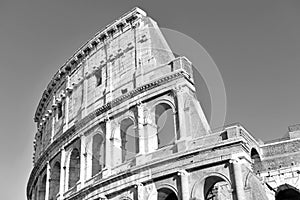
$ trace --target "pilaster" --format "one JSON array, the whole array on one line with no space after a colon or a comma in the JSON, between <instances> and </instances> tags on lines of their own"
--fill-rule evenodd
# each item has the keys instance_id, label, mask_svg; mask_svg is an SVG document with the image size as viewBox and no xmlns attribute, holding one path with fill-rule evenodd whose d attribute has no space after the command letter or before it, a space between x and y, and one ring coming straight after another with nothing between
<instances>
[{"instance_id":1,"label":"pilaster","mask_svg":"<svg viewBox=\"0 0 300 200\"><path fill-rule=\"evenodd\" d=\"M105 147L105 168L109 170L107 171L110 171L112 167L112 156L113 156L112 152L113 148L112 147L112 143L111 139L112 129L111 120L107 117L105 121L106 121L105 128L106 126L106 131L105 138L106 136Z\"/></svg>"},{"instance_id":2,"label":"pilaster","mask_svg":"<svg viewBox=\"0 0 300 200\"><path fill-rule=\"evenodd\" d=\"M83 133L80 137L80 146L81 144L80 151L81 151L80 154L80 181L79 179L80 183L80 188L83 188L85 184L85 173L86 167L85 169L86 154L86 150L85 146L86 142L86 137Z\"/></svg>"},{"instance_id":3,"label":"pilaster","mask_svg":"<svg viewBox=\"0 0 300 200\"><path fill-rule=\"evenodd\" d=\"M243 177L242 175L241 162L239 158L235 158L237 159L231 159L229 162L232 164L233 168L233 172L235 185L235 189L234 190L236 194L237 200L242 200L246 199L244 188Z\"/></svg>"},{"instance_id":4,"label":"pilaster","mask_svg":"<svg viewBox=\"0 0 300 200\"><path fill-rule=\"evenodd\" d=\"M63 195L65 190L65 184L66 170L65 170L66 168L65 163L66 165L65 159L66 161L66 152L64 148L62 148L61 151L61 166L60 173L61 171L60 176L60 186L59 193L60 199L63 199Z\"/></svg>"},{"instance_id":5,"label":"pilaster","mask_svg":"<svg viewBox=\"0 0 300 200\"><path fill-rule=\"evenodd\" d=\"M189 173L185 170L179 170L178 173L179 177L180 175L181 192L181 199L184 200L189 200L189 179L188 181Z\"/></svg>"},{"instance_id":6,"label":"pilaster","mask_svg":"<svg viewBox=\"0 0 300 200\"><path fill-rule=\"evenodd\" d=\"M146 146L146 138L144 128L144 105L141 103L140 102L137 106L137 123L139 142L139 154L145 154L146 150L145 148Z\"/></svg>"},{"instance_id":7,"label":"pilaster","mask_svg":"<svg viewBox=\"0 0 300 200\"><path fill-rule=\"evenodd\" d=\"M51 163L47 162L46 171L46 181L45 196L45 200L48 200L49 198L50 183L51 179L49 178L51 177L50 174L51 173L50 168L50 164Z\"/></svg>"},{"instance_id":8,"label":"pilaster","mask_svg":"<svg viewBox=\"0 0 300 200\"><path fill-rule=\"evenodd\" d=\"M149 153L153 152L158 149L158 144L157 131L157 127L155 123L155 112L151 112L151 110L147 110L149 111L146 111L145 124L144 134L147 139L147 145L148 149L147 153Z\"/></svg>"},{"instance_id":9,"label":"pilaster","mask_svg":"<svg viewBox=\"0 0 300 200\"><path fill-rule=\"evenodd\" d=\"M145 198L145 189L143 184L141 183L137 183L135 186L137 192L137 196L138 200L144 200Z\"/></svg>"},{"instance_id":10,"label":"pilaster","mask_svg":"<svg viewBox=\"0 0 300 200\"><path fill-rule=\"evenodd\" d=\"M187 124L185 116L185 105L184 89L181 87L183 86L178 86L174 88L175 96L177 100L177 109L177 114L179 123L177 124L179 125L178 130L179 130L177 134L179 134L180 138L178 139L184 139L189 136L189 132L187 130L186 124L187 126Z\"/></svg>"},{"instance_id":11,"label":"pilaster","mask_svg":"<svg viewBox=\"0 0 300 200\"><path fill-rule=\"evenodd\" d=\"M73 91L68 91L67 89L66 93L65 104L65 122L64 131L66 131L69 127L69 108L70 100L70 96L72 92ZM71 87L70 86L71 84L70 82L70 78L71 77L67 76L67 86Z\"/></svg>"}]
</instances>

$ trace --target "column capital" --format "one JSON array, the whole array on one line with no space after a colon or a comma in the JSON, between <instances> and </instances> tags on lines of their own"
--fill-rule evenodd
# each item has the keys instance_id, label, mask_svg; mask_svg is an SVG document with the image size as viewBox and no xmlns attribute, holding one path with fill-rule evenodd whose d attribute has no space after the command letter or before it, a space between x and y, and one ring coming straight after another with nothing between
<instances>
[{"instance_id":1,"label":"column capital","mask_svg":"<svg viewBox=\"0 0 300 200\"><path fill-rule=\"evenodd\" d=\"M136 103L137 106L143 105L142 101L141 100L137 100Z\"/></svg>"},{"instance_id":2,"label":"column capital","mask_svg":"<svg viewBox=\"0 0 300 200\"><path fill-rule=\"evenodd\" d=\"M106 115L103 120L105 121L103 122L107 122L110 121L109 115Z\"/></svg>"},{"instance_id":3,"label":"column capital","mask_svg":"<svg viewBox=\"0 0 300 200\"><path fill-rule=\"evenodd\" d=\"M177 93L182 92L184 91L182 85L178 85L173 87L173 91Z\"/></svg>"},{"instance_id":4,"label":"column capital","mask_svg":"<svg viewBox=\"0 0 300 200\"><path fill-rule=\"evenodd\" d=\"M107 200L107 197L103 194L99 194L98 197L102 200Z\"/></svg>"},{"instance_id":5,"label":"column capital","mask_svg":"<svg viewBox=\"0 0 300 200\"><path fill-rule=\"evenodd\" d=\"M229 161L229 163L234 164L236 164L240 162L241 161L237 158L231 158Z\"/></svg>"},{"instance_id":6,"label":"column capital","mask_svg":"<svg viewBox=\"0 0 300 200\"><path fill-rule=\"evenodd\" d=\"M178 170L177 174L180 176L190 175L189 174L185 169L181 169L179 170Z\"/></svg>"},{"instance_id":7,"label":"column capital","mask_svg":"<svg viewBox=\"0 0 300 200\"><path fill-rule=\"evenodd\" d=\"M138 182L136 183L135 183L134 187L136 188L144 186L143 183L139 182Z\"/></svg>"}]
</instances>

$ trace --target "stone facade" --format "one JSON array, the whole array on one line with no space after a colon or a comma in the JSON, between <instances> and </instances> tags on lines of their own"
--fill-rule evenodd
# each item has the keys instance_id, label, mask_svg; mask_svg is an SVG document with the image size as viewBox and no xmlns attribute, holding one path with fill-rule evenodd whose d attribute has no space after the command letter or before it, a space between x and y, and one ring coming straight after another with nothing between
<instances>
[{"instance_id":1,"label":"stone facade","mask_svg":"<svg viewBox=\"0 0 300 200\"><path fill-rule=\"evenodd\" d=\"M167 200L172 199L193 200L216 199L220 200L235 199L241 200L268 199L298 199L300 157L299 126L290 127L289 137L280 141L265 144L255 139L239 124L229 126L220 131L211 131L202 109L196 97L191 63L186 57L175 57L157 25L144 11L135 8L118 19L97 34L77 51L72 58L67 61L54 76L44 92L39 104L34 118L37 125L37 131L34 142L33 168L27 186L27 200L74 200L125 199L140 200L144 199Z\"/></svg>"}]
</instances>

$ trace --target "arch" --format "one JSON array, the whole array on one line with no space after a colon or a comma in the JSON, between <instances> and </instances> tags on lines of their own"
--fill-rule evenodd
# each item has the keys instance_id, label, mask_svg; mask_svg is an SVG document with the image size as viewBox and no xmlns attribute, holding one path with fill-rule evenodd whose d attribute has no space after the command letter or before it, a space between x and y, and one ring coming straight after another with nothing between
<instances>
[{"instance_id":1,"label":"arch","mask_svg":"<svg viewBox=\"0 0 300 200\"><path fill-rule=\"evenodd\" d=\"M92 176L93 176L100 172L104 168L105 162L105 138L101 135L97 133L97 134L94 135L92 139Z\"/></svg>"},{"instance_id":2,"label":"arch","mask_svg":"<svg viewBox=\"0 0 300 200\"><path fill-rule=\"evenodd\" d=\"M76 185L80 178L80 153L78 149L76 148L74 148L71 153L70 157L69 168L69 185L68 183L69 188L70 188Z\"/></svg>"},{"instance_id":3,"label":"arch","mask_svg":"<svg viewBox=\"0 0 300 200\"><path fill-rule=\"evenodd\" d=\"M60 176L61 166L59 161L58 161L52 166L51 171L51 175L49 193L49 199L52 200L56 200L56 197L59 192L60 184Z\"/></svg>"},{"instance_id":4,"label":"arch","mask_svg":"<svg viewBox=\"0 0 300 200\"><path fill-rule=\"evenodd\" d=\"M252 164L252 168L255 173L259 173L259 170L260 172L262 166L261 165L261 158L256 148L252 148L250 152L250 155Z\"/></svg>"},{"instance_id":5,"label":"arch","mask_svg":"<svg viewBox=\"0 0 300 200\"><path fill-rule=\"evenodd\" d=\"M160 188L157 190L157 200L178 200L178 196L176 190L173 189L173 188L169 186L165 186Z\"/></svg>"},{"instance_id":6,"label":"arch","mask_svg":"<svg viewBox=\"0 0 300 200\"><path fill-rule=\"evenodd\" d=\"M153 103L152 108L152 110L156 108L155 107L159 104L163 104L163 103L167 104L171 107L174 112L175 112L176 105L175 107L175 105L172 101L172 100L167 97L162 98L164 99L159 99Z\"/></svg>"},{"instance_id":7,"label":"arch","mask_svg":"<svg viewBox=\"0 0 300 200\"><path fill-rule=\"evenodd\" d=\"M173 144L176 139L177 139L176 132L176 121L174 113L175 113L174 110L170 104L164 102L158 103L160 104L155 105L155 122L157 129L157 136L158 148L161 148L168 145Z\"/></svg>"},{"instance_id":8,"label":"arch","mask_svg":"<svg viewBox=\"0 0 300 200\"><path fill-rule=\"evenodd\" d=\"M136 126L135 121L135 116L133 111L132 110L128 110L127 112L126 110L126 113L118 118L118 121L120 125L122 121L128 118L129 119L131 119Z\"/></svg>"},{"instance_id":9,"label":"arch","mask_svg":"<svg viewBox=\"0 0 300 200\"><path fill-rule=\"evenodd\" d=\"M277 191L275 195L275 200L299 200L300 198L300 193L299 189L296 188L288 184L282 184L284 185L280 185L277 189Z\"/></svg>"},{"instance_id":10,"label":"arch","mask_svg":"<svg viewBox=\"0 0 300 200\"><path fill-rule=\"evenodd\" d=\"M135 117L133 112L129 110L127 113L121 116L116 120L112 120L110 121L111 125L111 128L110 139L118 138L119 137L118 132L120 128L120 126L123 120L128 119L132 120L132 121L134 124L135 127L136 125Z\"/></svg>"},{"instance_id":11,"label":"arch","mask_svg":"<svg viewBox=\"0 0 300 200\"><path fill-rule=\"evenodd\" d=\"M215 200L224 199L228 199L231 195L228 185L228 184L225 180L218 176L210 176L212 177L208 177L205 181L204 188L204 194L205 200Z\"/></svg>"},{"instance_id":12,"label":"arch","mask_svg":"<svg viewBox=\"0 0 300 200\"><path fill-rule=\"evenodd\" d=\"M134 121L130 118L126 118L121 121L120 126L121 147L122 155L122 162L124 162L133 158L139 151L139 138L138 133L136 130Z\"/></svg>"},{"instance_id":13,"label":"arch","mask_svg":"<svg viewBox=\"0 0 300 200\"><path fill-rule=\"evenodd\" d=\"M260 155L259 154L256 148L252 148L250 152L250 156L253 162L261 161Z\"/></svg>"},{"instance_id":14,"label":"arch","mask_svg":"<svg viewBox=\"0 0 300 200\"><path fill-rule=\"evenodd\" d=\"M192 190L192 199L195 200L215 200L232 199L232 195L231 191L232 187L231 188L231 183L227 177L219 173L211 173L195 183Z\"/></svg>"}]
</instances>

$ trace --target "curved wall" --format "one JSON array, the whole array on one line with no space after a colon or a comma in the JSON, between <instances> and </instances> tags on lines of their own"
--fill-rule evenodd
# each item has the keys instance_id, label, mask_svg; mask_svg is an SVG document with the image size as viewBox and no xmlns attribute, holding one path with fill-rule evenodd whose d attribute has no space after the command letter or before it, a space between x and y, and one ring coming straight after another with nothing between
<instances>
[{"instance_id":1,"label":"curved wall","mask_svg":"<svg viewBox=\"0 0 300 200\"><path fill-rule=\"evenodd\" d=\"M196 98L191 63L184 57L175 58L159 29L156 23L140 9L135 8L102 30L80 48L56 73L45 90L39 103L34 119L37 124L37 131L34 142L34 166L27 185L27 200L89 200L112 199L156 200L180 199L184 200L213 199L272 199L291 198L299 193L299 149L299 125L291 127L289 138L271 143L263 144L255 139L239 124L233 125L212 133L199 102Z\"/></svg>"},{"instance_id":2,"label":"curved wall","mask_svg":"<svg viewBox=\"0 0 300 200\"><path fill-rule=\"evenodd\" d=\"M75 195L89 199L91 194L85 190L92 187L96 190L99 184L110 184L107 188L107 196L119 198L121 193L126 190L126 197L136 198L136 182L140 182L144 174L136 174L135 181L122 177L130 170L141 170L146 172L150 164L160 159L187 149L185 139L206 135L210 130L202 110L197 110L198 115L188 109L199 103L195 98L191 63L184 57L175 58L168 46L156 23L142 11L138 9L133 9L100 32L75 53L73 57L56 73L44 92L35 115L38 130L34 142L34 167L31 173L27 187L27 193L28 199L71 199ZM114 189L114 185L124 183L125 189ZM192 130L187 126L194 122L200 124Z\"/></svg>"}]
</instances>

